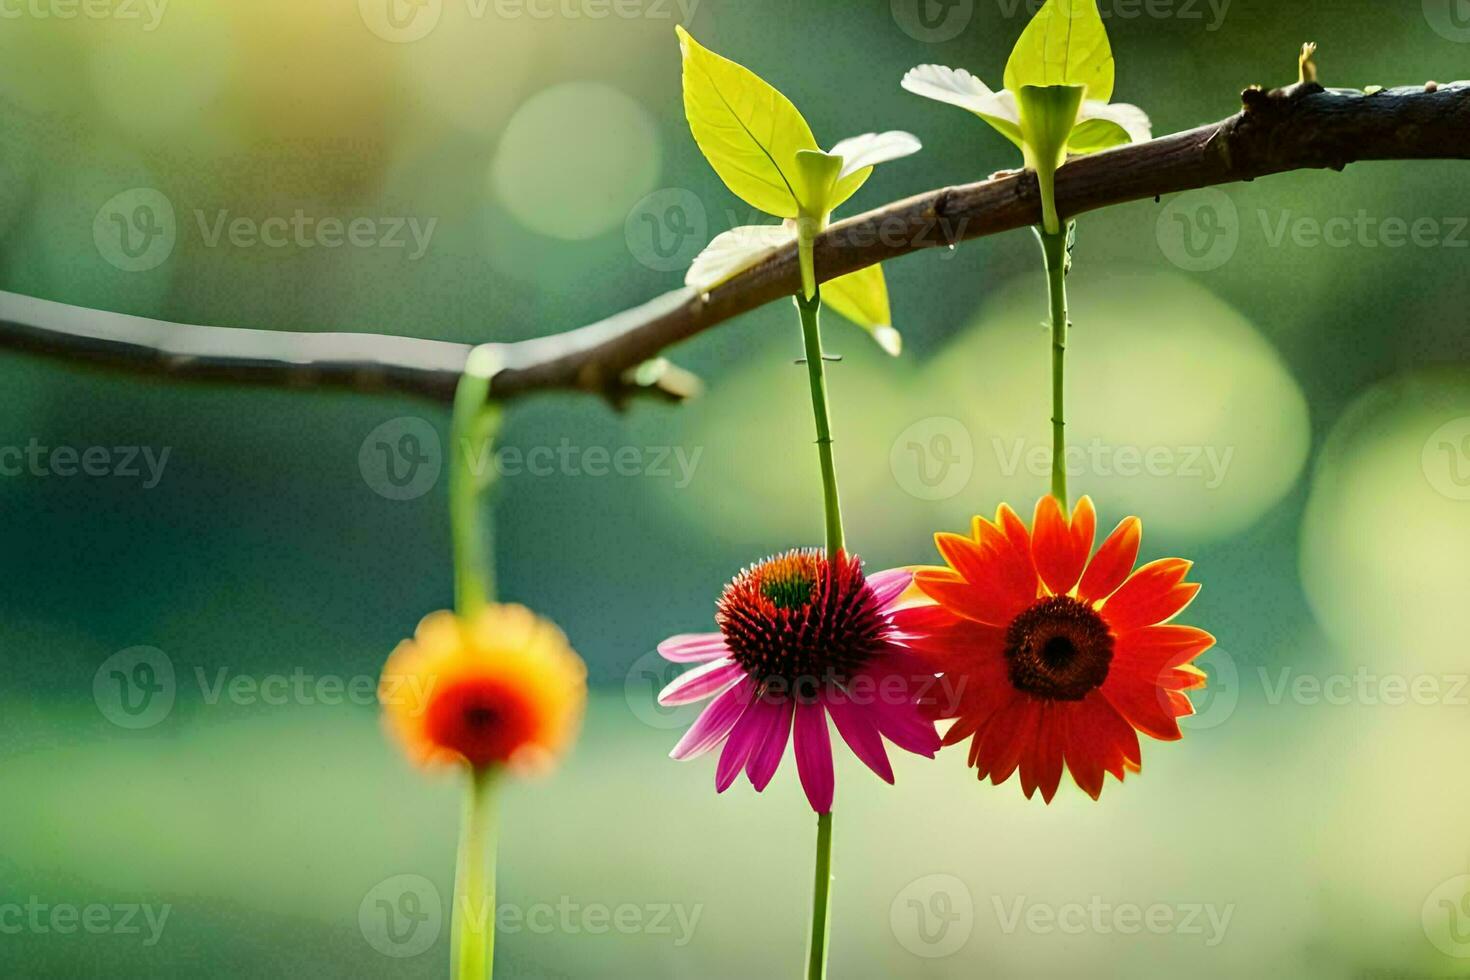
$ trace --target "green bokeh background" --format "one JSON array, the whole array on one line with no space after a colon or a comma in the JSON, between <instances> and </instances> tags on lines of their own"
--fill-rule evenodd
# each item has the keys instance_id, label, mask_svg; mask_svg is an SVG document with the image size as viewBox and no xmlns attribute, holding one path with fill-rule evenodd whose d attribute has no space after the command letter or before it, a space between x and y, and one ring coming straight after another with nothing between
<instances>
[{"instance_id":1,"label":"green bokeh background","mask_svg":"<svg viewBox=\"0 0 1470 980\"><path fill-rule=\"evenodd\" d=\"M1288 174L1207 196L1131 204L1084 217L1073 276L1073 436L1082 446L1177 452L1173 468L1120 477L1084 460L1073 487L1094 495L1105 522L1140 513L1146 557L1191 556L1205 588L1187 618L1219 636L1210 689L1183 743L1146 745L1144 773L1093 802L1071 787L1049 808L970 778L959 754L899 766L896 790L839 764L833 976L1464 976L1470 952L1465 770L1470 570L1470 229L1464 164L1426 162ZM908 2L649 1L597 19L595 1L535 8L429 0L436 27L414 42L382 37L381 3L172 0L159 19L38 17L64 4L12 5L0 22L0 289L179 322L300 330L368 330L471 342L525 338L594 320L680 284L650 235L689 251L750 215L704 164L682 118L673 22L773 81L800 106L824 145L867 130L905 127L925 141L923 154L881 168L845 212L1015 165L1012 147L974 118L899 90L902 72L923 61L965 66L995 84L1028 4L960 0L944 41L917 38ZM132 477L1 476L0 909L31 903L170 906L161 936L0 930L0 973L19 976L438 976L446 971L456 789L412 771L383 739L369 704L210 702L199 676L374 678L389 648L452 594L443 480L412 500L389 499L360 453L375 430L425 424L447 438L443 407L409 398L176 386L12 355L0 359L0 447L145 447L170 454L156 487ZM515 906L673 906L698 917L689 936L570 927L505 931L497 953L501 976L790 976L803 948L812 822L788 763L764 797L741 785L716 798L709 759L677 766L664 757L685 717L652 706L667 673L651 654L666 634L710 628L714 595L740 564L821 535L820 500L792 310L774 303L672 351L709 389L685 409L640 404L621 417L585 397L538 396L507 413L504 447L637 449L640 476L592 476L580 465L502 479L495 500L502 593L559 620L587 660L596 688L579 748L556 776L506 790L501 899ZM829 372L851 542L875 568L933 560L930 537L1008 499L1025 513L1046 480L1005 460L1045 442L1047 365L1038 249L1019 232L896 260L887 270L905 355L890 362L860 332L832 319L826 337L846 359ZM1244 85L1292 81L1299 42L1315 38L1326 85L1408 84L1464 77L1470 49L1459 3L1116 3L1103 4L1119 65L1117 98L1145 106L1161 134L1226 116ZM197 218L292 216L435 220L428 249L210 246ZM164 194L178 215L176 247L156 269L119 270L94 240L94 219L116 195L142 187ZM113 725L92 696L104 660L137 645L161 650L177 674L172 712L142 731ZM1058 910L1072 903L1231 909L1225 931L1004 928L1017 901ZM382 882L407 873L428 879L436 940L417 956L386 955L371 919ZM1209 269L1179 258L1175 213L1222 219L1235 252ZM1291 233L1361 213L1378 229L1324 244ZM1384 220L1431 221L1429 245L1382 235ZM1435 695L1394 705L1387 678L1433 685ZM945 463L954 477L938 500L915 468ZM1227 461L1213 479L1182 465L1193 451ZM695 463L687 480L654 464L674 452Z\"/></svg>"}]
</instances>

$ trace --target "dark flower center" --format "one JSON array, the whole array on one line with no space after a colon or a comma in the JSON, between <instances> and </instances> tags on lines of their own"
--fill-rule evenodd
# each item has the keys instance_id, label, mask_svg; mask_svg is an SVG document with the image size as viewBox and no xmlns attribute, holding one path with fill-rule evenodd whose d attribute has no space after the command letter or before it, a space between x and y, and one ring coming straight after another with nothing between
<instances>
[{"instance_id":1,"label":"dark flower center","mask_svg":"<svg viewBox=\"0 0 1470 980\"><path fill-rule=\"evenodd\" d=\"M871 660L885 645L891 626L863 574L860 559L840 552L830 560L822 550L802 549L783 553L744 569L725 589L717 604L716 621L730 649L732 658L764 689L774 693L815 694L817 686L829 682L842 683Z\"/></svg>"},{"instance_id":2,"label":"dark flower center","mask_svg":"<svg viewBox=\"0 0 1470 980\"><path fill-rule=\"evenodd\" d=\"M1113 638L1103 618L1087 604L1069 596L1053 596L1039 601L1017 616L1008 627L1005 652L1011 682L1016 689L1045 699L1071 701L1080 700L1106 680L1113 653Z\"/></svg>"}]
</instances>

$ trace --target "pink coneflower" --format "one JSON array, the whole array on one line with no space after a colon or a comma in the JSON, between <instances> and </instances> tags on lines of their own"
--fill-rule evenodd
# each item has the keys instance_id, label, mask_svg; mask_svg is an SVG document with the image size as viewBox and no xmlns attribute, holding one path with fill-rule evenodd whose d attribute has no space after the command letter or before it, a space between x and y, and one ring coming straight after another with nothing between
<instances>
[{"instance_id":1,"label":"pink coneflower","mask_svg":"<svg viewBox=\"0 0 1470 980\"><path fill-rule=\"evenodd\" d=\"M839 551L830 560L822 550L799 548L747 567L726 587L717 604L718 633L675 635L658 646L659 653L672 662L701 664L666 687L659 695L661 705L680 705L713 698L670 754L674 759L691 759L724 743L716 770L716 791L724 792L743 768L757 792L770 784L791 737L800 778L811 807L820 814L831 810L834 785L828 714L852 752L887 783L895 781L883 741L932 759L940 745L939 737L918 706L934 674L908 652L891 616L913 575L900 568L863 577L861 559Z\"/></svg>"}]
</instances>

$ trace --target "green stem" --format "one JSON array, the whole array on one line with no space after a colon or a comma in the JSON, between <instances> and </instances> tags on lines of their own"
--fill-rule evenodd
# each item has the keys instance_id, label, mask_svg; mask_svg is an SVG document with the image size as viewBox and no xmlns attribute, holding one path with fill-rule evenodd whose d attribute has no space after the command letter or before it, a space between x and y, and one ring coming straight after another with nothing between
<instances>
[{"instance_id":1,"label":"green stem","mask_svg":"<svg viewBox=\"0 0 1470 980\"><path fill-rule=\"evenodd\" d=\"M818 815L818 825L814 882L814 892L807 966L807 980L824 980L827 973L827 951L830 932L831 848L832 815L829 811Z\"/></svg>"},{"instance_id":2,"label":"green stem","mask_svg":"<svg viewBox=\"0 0 1470 980\"><path fill-rule=\"evenodd\" d=\"M460 837L452 927L453 964L451 974L458 980L485 980L492 975L496 910L495 899L495 861L497 842L494 800L494 770L487 768L471 769L465 798Z\"/></svg>"},{"instance_id":3,"label":"green stem","mask_svg":"<svg viewBox=\"0 0 1470 980\"><path fill-rule=\"evenodd\" d=\"M823 485L826 548L829 555L844 549L845 543L835 466L819 320L821 302L819 289L809 299L798 296L796 300L801 320ZM832 816L830 811L818 815L818 822L811 920L807 962L807 980L823 980L826 976L828 940L830 935L831 843Z\"/></svg>"},{"instance_id":4,"label":"green stem","mask_svg":"<svg viewBox=\"0 0 1470 980\"><path fill-rule=\"evenodd\" d=\"M1068 507L1065 426L1065 360L1069 326L1065 279L1067 272L1067 232L1063 230L1053 233L1042 230L1039 234L1045 259L1050 303L1052 367L1052 412L1051 416L1053 437L1051 483L1051 493L1066 511Z\"/></svg>"},{"instance_id":5,"label":"green stem","mask_svg":"<svg viewBox=\"0 0 1470 980\"><path fill-rule=\"evenodd\" d=\"M480 518L480 497L494 471L489 458L490 443L499 419L498 409L488 401L491 377L499 368L498 357L490 347L480 347L471 352L456 391L451 429L450 513L455 575L455 609L462 616L471 616L493 598L495 591L492 550Z\"/></svg>"},{"instance_id":6,"label":"green stem","mask_svg":"<svg viewBox=\"0 0 1470 980\"><path fill-rule=\"evenodd\" d=\"M829 555L845 548L840 504L832 445L831 422L828 408L825 369L820 335L819 316L821 303L819 290L809 299L796 297L803 331L804 344L823 485L826 545Z\"/></svg>"}]
</instances>

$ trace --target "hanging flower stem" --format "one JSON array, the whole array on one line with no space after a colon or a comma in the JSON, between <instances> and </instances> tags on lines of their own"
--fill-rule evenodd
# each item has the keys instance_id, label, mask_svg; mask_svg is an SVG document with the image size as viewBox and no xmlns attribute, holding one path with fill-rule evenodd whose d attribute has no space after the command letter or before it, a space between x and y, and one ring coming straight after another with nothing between
<instances>
[{"instance_id":1,"label":"hanging flower stem","mask_svg":"<svg viewBox=\"0 0 1470 980\"><path fill-rule=\"evenodd\" d=\"M821 300L819 290L814 289L811 297L797 296L796 303L800 313L823 485L826 547L829 557L844 549L845 543L835 466L819 320ZM827 957L830 923L832 815L830 811L818 814L812 907L806 973L808 980L823 980L827 974Z\"/></svg>"},{"instance_id":2,"label":"hanging flower stem","mask_svg":"<svg viewBox=\"0 0 1470 980\"><path fill-rule=\"evenodd\" d=\"M1070 223L1066 229L1052 233L1037 229L1044 256L1047 276L1051 324L1052 402L1051 418L1053 439L1051 473L1051 493L1066 511L1068 507L1065 425L1065 364L1069 326L1065 279L1070 265L1070 232L1073 227Z\"/></svg>"},{"instance_id":3,"label":"hanging flower stem","mask_svg":"<svg viewBox=\"0 0 1470 980\"><path fill-rule=\"evenodd\" d=\"M493 468L486 465L492 439L499 422L499 409L488 400L491 379L501 365L492 347L479 347L472 351L456 391L451 429L450 510L455 578L455 608L461 619L471 618L495 598L492 552L481 518L481 498ZM494 799L495 768L470 766L461 825L452 924L452 976L460 980L484 980L492 976L495 917L495 864L497 833Z\"/></svg>"},{"instance_id":4,"label":"hanging flower stem","mask_svg":"<svg viewBox=\"0 0 1470 980\"><path fill-rule=\"evenodd\" d=\"M496 856L495 769L488 768L471 768L463 811L458 856L452 930L454 953L453 977L457 980L484 980L492 976L495 918L495 864Z\"/></svg>"},{"instance_id":5,"label":"hanging flower stem","mask_svg":"<svg viewBox=\"0 0 1470 980\"><path fill-rule=\"evenodd\" d=\"M479 347L471 352L455 394L451 435L450 513L455 576L455 609L461 616L470 617L493 598L495 591L492 553L480 514L480 498L494 469L487 465L490 444L499 422L499 410L488 398L491 377L499 370L499 360L491 347Z\"/></svg>"},{"instance_id":6,"label":"hanging flower stem","mask_svg":"<svg viewBox=\"0 0 1470 980\"><path fill-rule=\"evenodd\" d=\"M819 317L821 301L818 289L810 299L798 296L796 300L803 330L805 359L808 372L823 487L826 545L829 556L845 547L840 504L832 445L833 443L827 397L825 370L820 334Z\"/></svg>"}]
</instances>

